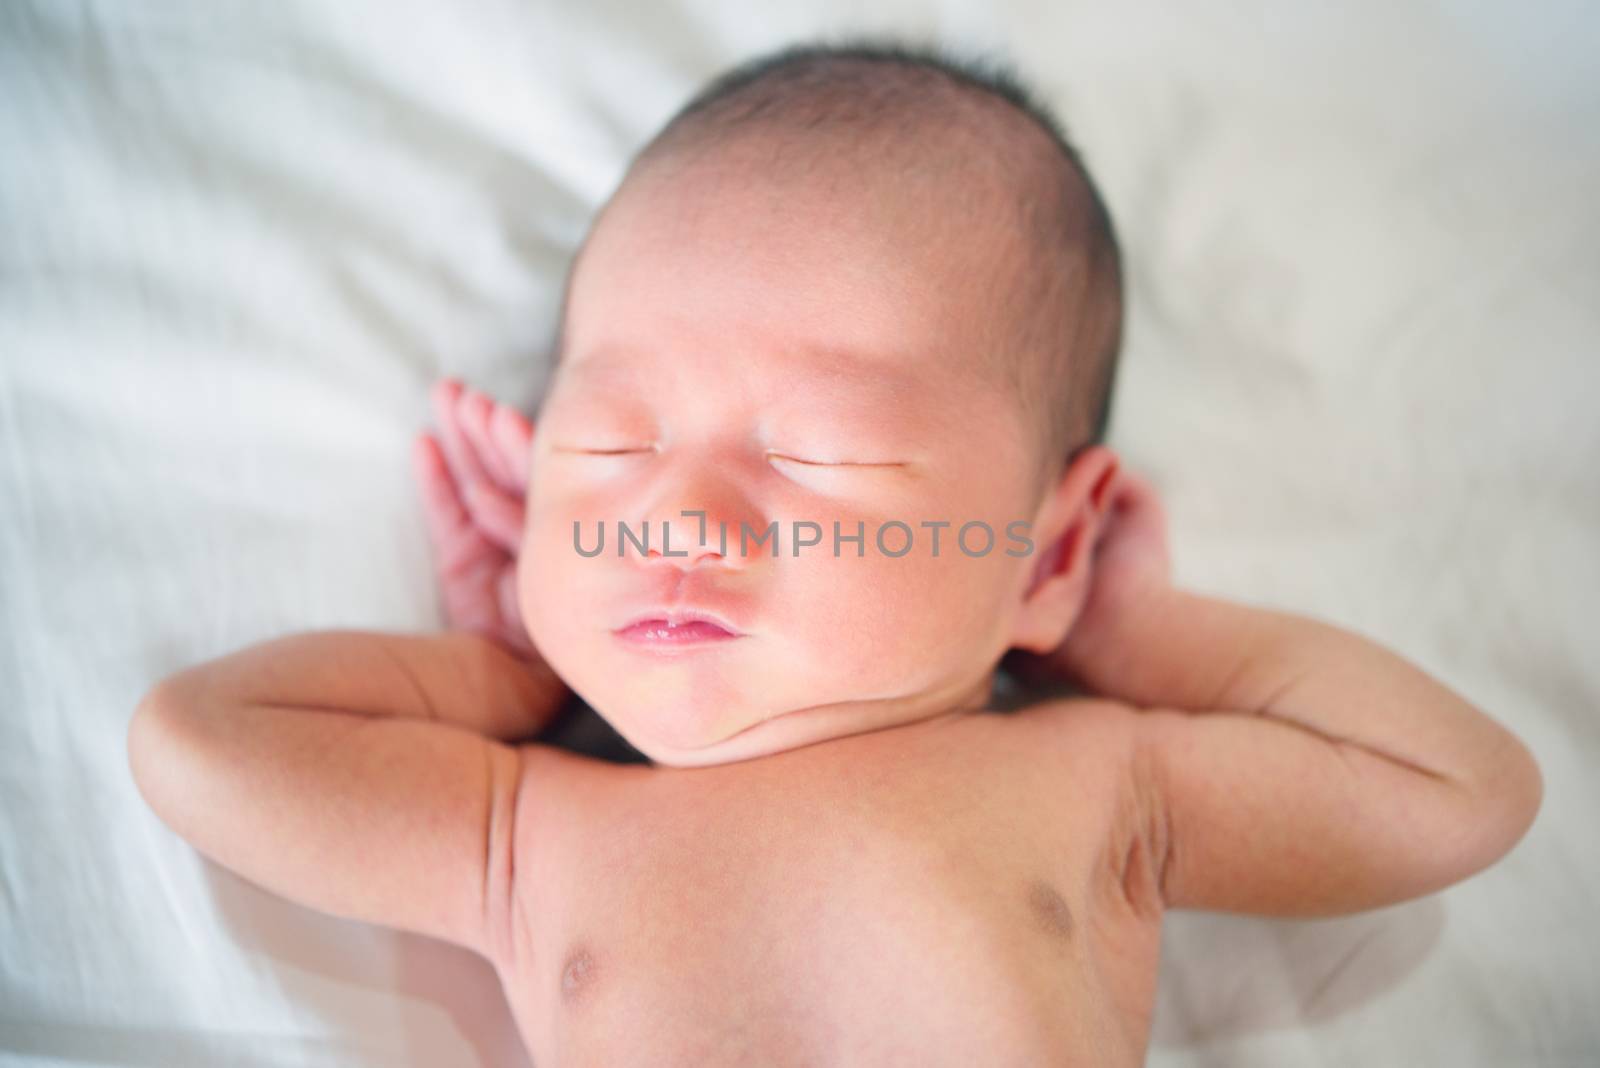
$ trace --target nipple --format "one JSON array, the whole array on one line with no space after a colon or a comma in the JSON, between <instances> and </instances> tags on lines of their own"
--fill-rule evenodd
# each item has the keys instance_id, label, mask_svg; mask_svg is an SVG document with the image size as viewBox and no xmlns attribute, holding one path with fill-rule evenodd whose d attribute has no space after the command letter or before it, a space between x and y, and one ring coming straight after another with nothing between
<instances>
[{"instance_id":1,"label":"nipple","mask_svg":"<svg viewBox=\"0 0 1600 1068\"><path fill-rule=\"evenodd\" d=\"M563 999L568 1000L576 998L591 984L594 965L592 956L587 949L580 947L569 956L564 966L561 977L561 991Z\"/></svg>"}]
</instances>

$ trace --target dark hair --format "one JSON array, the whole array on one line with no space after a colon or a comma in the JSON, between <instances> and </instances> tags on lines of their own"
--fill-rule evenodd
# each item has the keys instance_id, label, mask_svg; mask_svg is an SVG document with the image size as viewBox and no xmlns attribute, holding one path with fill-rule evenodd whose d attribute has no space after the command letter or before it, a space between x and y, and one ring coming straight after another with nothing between
<instances>
[{"instance_id":1,"label":"dark hair","mask_svg":"<svg viewBox=\"0 0 1600 1068\"><path fill-rule=\"evenodd\" d=\"M1005 61L956 54L937 46L859 37L797 44L747 60L709 81L634 156L629 170L653 159L709 146L738 129L786 127L805 137L815 132L878 139L912 112L951 130L957 107L993 128L997 104L1047 136L1047 147L1012 130L1010 142L1027 140L1025 167L1007 179L1016 187L1036 255L1028 291L1011 299L1010 315L1022 321L1024 355L1008 362L1024 401L1040 421L1046 443L1042 476L1052 475L1052 459L1064 466L1085 447L1105 441L1122 335L1121 257L1110 214L1083 162L1058 121ZM1074 258L1082 256L1084 269L1078 274Z\"/></svg>"}]
</instances>

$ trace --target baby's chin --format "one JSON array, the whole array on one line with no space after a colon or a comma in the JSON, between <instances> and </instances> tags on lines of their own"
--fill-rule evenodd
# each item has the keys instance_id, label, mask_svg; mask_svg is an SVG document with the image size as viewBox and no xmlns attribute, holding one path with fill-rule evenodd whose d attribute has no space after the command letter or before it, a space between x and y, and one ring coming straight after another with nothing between
<instances>
[{"instance_id":1,"label":"baby's chin","mask_svg":"<svg viewBox=\"0 0 1600 1068\"><path fill-rule=\"evenodd\" d=\"M658 764L693 766L743 759L766 752L795 735L788 720L838 696L823 692L837 682L795 667L798 658L771 635L751 636L727 647L674 655L644 655L612 646L562 641L559 634L541 648L562 677L626 742ZM782 731L773 730L775 720L785 720Z\"/></svg>"},{"instance_id":2,"label":"baby's chin","mask_svg":"<svg viewBox=\"0 0 1600 1068\"><path fill-rule=\"evenodd\" d=\"M562 640L559 632L541 645L552 665L585 702L636 750L659 765L693 767L747 760L946 712L956 695L937 669L896 664L883 656L863 661L808 655L809 647L773 633L755 634L728 647L669 656L619 655L614 647Z\"/></svg>"},{"instance_id":3,"label":"baby's chin","mask_svg":"<svg viewBox=\"0 0 1600 1068\"><path fill-rule=\"evenodd\" d=\"M624 698L614 701L604 701L594 706L634 747L653 757L658 753L692 753L708 749L739 733L760 717L752 710L704 700L690 701L636 698Z\"/></svg>"},{"instance_id":4,"label":"baby's chin","mask_svg":"<svg viewBox=\"0 0 1600 1068\"><path fill-rule=\"evenodd\" d=\"M706 697L675 700L669 697L630 694L584 698L629 744L659 765L688 767L724 763L776 752L794 745L793 717L780 710L755 706L743 701L716 700ZM784 720L784 730L776 730L779 720Z\"/></svg>"},{"instance_id":5,"label":"baby's chin","mask_svg":"<svg viewBox=\"0 0 1600 1068\"><path fill-rule=\"evenodd\" d=\"M678 708L658 700L607 705L604 701L588 703L631 745L657 765L673 767L700 767L731 763L776 754L924 718L946 709L863 698L853 700L817 694L815 701L800 701L781 709L734 704L710 707L702 703L690 703Z\"/></svg>"}]
</instances>

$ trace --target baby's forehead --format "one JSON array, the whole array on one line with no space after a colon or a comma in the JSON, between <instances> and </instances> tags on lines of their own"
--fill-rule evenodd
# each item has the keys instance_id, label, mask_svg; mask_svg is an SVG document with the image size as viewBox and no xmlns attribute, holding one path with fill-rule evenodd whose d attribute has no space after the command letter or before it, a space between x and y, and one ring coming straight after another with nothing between
<instances>
[{"instance_id":1,"label":"baby's forehead","mask_svg":"<svg viewBox=\"0 0 1600 1068\"><path fill-rule=\"evenodd\" d=\"M669 382L687 384L703 390L727 384L750 389L761 386L793 395L850 401L863 408L933 396L948 369L941 353L893 349L871 350L805 339L765 337L746 344L703 344L688 338L685 348L658 340L653 343L604 342L564 354L558 368L566 389L613 397L646 396Z\"/></svg>"},{"instance_id":2,"label":"baby's forehead","mask_svg":"<svg viewBox=\"0 0 1600 1068\"><path fill-rule=\"evenodd\" d=\"M567 414L582 421L603 412L721 426L749 421L771 426L823 425L889 437L931 438L959 434L963 426L1009 416L1014 402L1011 392L980 369L951 359L951 354L930 350L852 347L801 336L755 336L742 343L730 340L734 335L712 329L703 335L660 337L648 342L618 339L573 348L558 365L553 397Z\"/></svg>"},{"instance_id":3,"label":"baby's forehead","mask_svg":"<svg viewBox=\"0 0 1600 1068\"><path fill-rule=\"evenodd\" d=\"M987 299L991 290L1013 290L1030 263L1013 204L971 175L931 175L919 169L908 180L893 166L853 168L837 159L789 173L772 167L758 170L747 156L719 154L716 158L673 163L632 176L602 211L568 277L568 311L577 319L603 319L670 288L671 302L705 313L703 298L712 287L738 291L740 303L764 308L763 317L776 325L792 320L798 332L816 324L807 320L876 319L871 325L852 324L875 334L866 347L923 346L968 327L984 327L1003 302Z\"/></svg>"}]
</instances>

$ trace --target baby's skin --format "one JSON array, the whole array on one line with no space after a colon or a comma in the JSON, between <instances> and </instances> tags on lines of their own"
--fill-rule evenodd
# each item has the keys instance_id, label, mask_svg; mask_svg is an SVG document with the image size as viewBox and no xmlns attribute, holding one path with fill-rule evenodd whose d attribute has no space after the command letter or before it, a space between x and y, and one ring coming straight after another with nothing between
<instances>
[{"instance_id":1,"label":"baby's skin","mask_svg":"<svg viewBox=\"0 0 1600 1068\"><path fill-rule=\"evenodd\" d=\"M1148 482L1121 467L1103 484L1095 585L1079 626L1052 656L1013 658L1018 671L1118 695L1043 700L1006 714L972 708L721 764L687 767L610 764L532 741L571 696L527 640L511 596L519 500L489 471L516 472L516 441L530 432L519 414L448 382L437 390L442 438L420 440L416 454L451 631L432 637L328 630L276 639L165 679L138 707L129 740L137 783L160 816L210 858L304 906L448 940L479 952L495 966L527 1048L538 1065L1141 1064L1148 1037L1164 910L1183 907L1311 918L1377 907L1439 890L1489 865L1521 838L1541 803L1539 769L1513 735L1408 663L1346 630L1178 590L1168 583L1161 508Z\"/></svg>"},{"instance_id":2,"label":"baby's skin","mask_svg":"<svg viewBox=\"0 0 1600 1068\"><path fill-rule=\"evenodd\" d=\"M921 190L880 190L859 204L828 181L775 196L702 176L675 189L647 182L609 206L572 282L564 353L536 423L448 380L434 390L438 431L414 447L449 630L432 636L327 630L278 638L178 672L154 686L135 711L128 738L131 771L154 812L205 855L295 903L468 946L494 965L530 1054L538 1065L1137 1065L1145 1057L1164 911L1178 907L1309 918L1370 909L1437 891L1486 868L1522 838L1542 802L1542 776L1521 741L1459 695L1369 639L1321 621L1202 595L1173 585L1163 509L1151 484L1100 445L1081 452L1041 494L1015 402L957 358L984 343L954 256L918 224ZM746 555L698 541L689 510L733 529L801 519L868 524L866 552ZM870 531L893 518L907 523L1026 520L1037 552L876 552ZM608 764L537 741L575 690L652 763ZM675 552L586 557L574 550L573 522L671 522ZM690 611L716 619L732 639L664 644L628 625ZM1004 714L989 707L1001 657L1028 682L1073 688ZM913 228L888 240L881 209L892 202Z\"/></svg>"}]
</instances>

